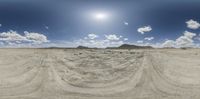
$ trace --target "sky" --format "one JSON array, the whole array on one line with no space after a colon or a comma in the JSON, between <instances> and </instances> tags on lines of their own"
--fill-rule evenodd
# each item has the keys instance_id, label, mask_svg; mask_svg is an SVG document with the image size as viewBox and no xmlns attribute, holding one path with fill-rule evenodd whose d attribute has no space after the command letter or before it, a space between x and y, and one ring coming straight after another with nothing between
<instances>
[{"instance_id":1,"label":"sky","mask_svg":"<svg viewBox=\"0 0 200 99\"><path fill-rule=\"evenodd\" d=\"M104 48L105 47L118 46L122 44L148 45L156 47L199 47L200 39L200 0L0 0L0 47L75 47L79 45Z\"/></svg>"}]
</instances>

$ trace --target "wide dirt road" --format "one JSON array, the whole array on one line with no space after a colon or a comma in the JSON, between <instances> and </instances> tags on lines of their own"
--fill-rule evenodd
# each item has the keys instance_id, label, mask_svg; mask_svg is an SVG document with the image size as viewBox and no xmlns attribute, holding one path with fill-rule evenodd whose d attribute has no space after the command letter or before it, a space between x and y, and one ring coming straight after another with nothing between
<instances>
[{"instance_id":1,"label":"wide dirt road","mask_svg":"<svg viewBox=\"0 0 200 99\"><path fill-rule=\"evenodd\" d=\"M96 49L87 49L83 50L77 49L0 49L0 99L200 99L200 49L194 49L183 50L179 49L164 49L142 50L118 50Z\"/></svg>"}]
</instances>

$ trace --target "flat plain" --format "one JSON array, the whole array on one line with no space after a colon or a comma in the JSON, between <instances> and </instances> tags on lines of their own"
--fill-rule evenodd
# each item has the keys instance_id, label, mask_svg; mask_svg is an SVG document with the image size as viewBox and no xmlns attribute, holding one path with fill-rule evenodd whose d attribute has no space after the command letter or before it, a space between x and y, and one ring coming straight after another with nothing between
<instances>
[{"instance_id":1,"label":"flat plain","mask_svg":"<svg viewBox=\"0 0 200 99\"><path fill-rule=\"evenodd\" d=\"M200 49L144 49L133 50L107 49L13 49L5 48L0 50L0 99L200 99Z\"/></svg>"}]
</instances>

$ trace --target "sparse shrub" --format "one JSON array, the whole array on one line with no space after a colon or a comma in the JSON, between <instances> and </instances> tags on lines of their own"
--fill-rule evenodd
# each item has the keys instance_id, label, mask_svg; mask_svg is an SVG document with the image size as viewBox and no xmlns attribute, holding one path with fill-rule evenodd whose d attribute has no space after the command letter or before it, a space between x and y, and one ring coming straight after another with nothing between
<instances>
[{"instance_id":1,"label":"sparse shrub","mask_svg":"<svg viewBox=\"0 0 200 99\"><path fill-rule=\"evenodd\" d=\"M180 49L185 50L188 48L183 47Z\"/></svg>"},{"instance_id":2,"label":"sparse shrub","mask_svg":"<svg viewBox=\"0 0 200 99\"><path fill-rule=\"evenodd\" d=\"M130 54L135 54L135 52L130 52Z\"/></svg>"}]
</instances>

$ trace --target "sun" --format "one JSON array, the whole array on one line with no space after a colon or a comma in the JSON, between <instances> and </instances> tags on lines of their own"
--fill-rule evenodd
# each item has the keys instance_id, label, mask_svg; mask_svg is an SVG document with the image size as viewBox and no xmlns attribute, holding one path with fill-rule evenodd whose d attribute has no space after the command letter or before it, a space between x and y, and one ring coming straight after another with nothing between
<instances>
[{"instance_id":1,"label":"sun","mask_svg":"<svg viewBox=\"0 0 200 99\"><path fill-rule=\"evenodd\" d=\"M102 13L97 13L95 16L96 19L101 20L105 19L107 16L106 14Z\"/></svg>"},{"instance_id":2,"label":"sun","mask_svg":"<svg viewBox=\"0 0 200 99\"><path fill-rule=\"evenodd\" d=\"M108 14L104 13L100 12L102 13L98 12L100 13L95 13L93 16L95 20L99 21L103 21L107 19L108 18Z\"/></svg>"}]
</instances>

